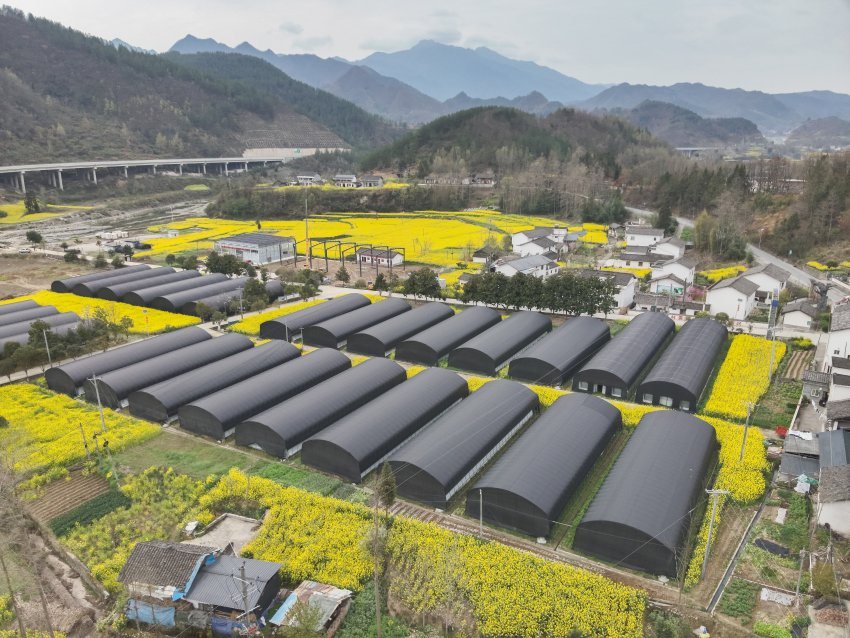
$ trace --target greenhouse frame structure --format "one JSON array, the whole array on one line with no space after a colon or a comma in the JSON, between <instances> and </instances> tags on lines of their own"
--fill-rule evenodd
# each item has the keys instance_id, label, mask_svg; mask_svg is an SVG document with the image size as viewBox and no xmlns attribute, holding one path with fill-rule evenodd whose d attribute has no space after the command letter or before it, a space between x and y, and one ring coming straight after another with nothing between
<instances>
[{"instance_id":1,"label":"greenhouse frame structure","mask_svg":"<svg viewBox=\"0 0 850 638\"><path fill-rule=\"evenodd\" d=\"M39 321L44 323L51 329L62 325L71 324L77 324L82 320L75 312L62 312L18 321L14 323L10 323L0 326L0 342L4 341L9 337L21 334L27 334L32 324Z\"/></svg>"},{"instance_id":2,"label":"greenhouse frame structure","mask_svg":"<svg viewBox=\"0 0 850 638\"><path fill-rule=\"evenodd\" d=\"M302 342L306 345L317 347L339 348L345 346L348 337L357 332L408 312L412 309L406 301L396 298L392 298L374 303L316 324L305 327L302 333Z\"/></svg>"},{"instance_id":3,"label":"greenhouse frame structure","mask_svg":"<svg viewBox=\"0 0 850 638\"><path fill-rule=\"evenodd\" d=\"M19 310L15 312L0 314L0 327L13 324L22 323L28 321L34 321L48 316L60 314L54 306L37 306Z\"/></svg>"},{"instance_id":4,"label":"greenhouse frame structure","mask_svg":"<svg viewBox=\"0 0 850 638\"><path fill-rule=\"evenodd\" d=\"M688 321L679 331L673 340L637 388L636 397L640 403L666 406L688 412L696 411L701 397L728 336L728 331L725 326L712 319L706 318L696 318Z\"/></svg>"},{"instance_id":5,"label":"greenhouse frame structure","mask_svg":"<svg viewBox=\"0 0 850 638\"><path fill-rule=\"evenodd\" d=\"M292 313L263 322L260 326L260 337L267 339L277 339L289 341L301 336L302 330L308 326L316 324L372 304L369 298L359 293L354 293L341 296Z\"/></svg>"},{"instance_id":6,"label":"greenhouse frame structure","mask_svg":"<svg viewBox=\"0 0 850 638\"><path fill-rule=\"evenodd\" d=\"M411 311L364 329L348 337L346 347L348 351L360 354L377 357L385 357L400 342L454 316L454 312L451 306L438 302L430 302Z\"/></svg>"},{"instance_id":7,"label":"greenhouse frame structure","mask_svg":"<svg viewBox=\"0 0 850 638\"><path fill-rule=\"evenodd\" d=\"M131 393L190 371L195 371L199 368L253 347L253 342L246 336L231 333L185 347L105 373L95 379L86 380L83 385L86 401L95 402L119 410L123 401L129 397Z\"/></svg>"},{"instance_id":8,"label":"greenhouse frame structure","mask_svg":"<svg viewBox=\"0 0 850 638\"><path fill-rule=\"evenodd\" d=\"M130 282L135 282L155 278L160 275L169 274L173 273L174 269L170 267L154 268L146 268L148 269L126 273L122 272L121 269L114 271L112 277L99 279L92 281L84 282L76 284L70 291L79 296L92 297L96 297L98 292L102 289L107 286Z\"/></svg>"},{"instance_id":9,"label":"greenhouse frame structure","mask_svg":"<svg viewBox=\"0 0 850 638\"><path fill-rule=\"evenodd\" d=\"M381 358L367 360L279 404L236 425L235 440L238 445L257 447L278 458L287 458L300 451L304 441L394 387L402 383L407 379L405 370L395 362Z\"/></svg>"},{"instance_id":10,"label":"greenhouse frame structure","mask_svg":"<svg viewBox=\"0 0 850 638\"><path fill-rule=\"evenodd\" d=\"M383 394L304 442L301 451L301 462L320 470L341 476L354 483L360 483L365 475L377 466L400 446L450 407L468 395L468 384L462 377L450 371L439 368L428 368Z\"/></svg>"},{"instance_id":11,"label":"greenhouse frame structure","mask_svg":"<svg viewBox=\"0 0 850 638\"><path fill-rule=\"evenodd\" d=\"M165 422L175 415L181 406L235 384L300 356L302 352L287 342L274 341L254 347L131 393L128 398L129 412L135 416L157 422Z\"/></svg>"},{"instance_id":12,"label":"greenhouse frame structure","mask_svg":"<svg viewBox=\"0 0 850 638\"><path fill-rule=\"evenodd\" d=\"M576 532L573 548L612 563L671 578L682 577L687 565L685 548L693 512L701 496L716 456L717 446L714 428L697 417L682 412L659 410L644 416L589 507Z\"/></svg>"},{"instance_id":13,"label":"greenhouse frame structure","mask_svg":"<svg viewBox=\"0 0 850 638\"><path fill-rule=\"evenodd\" d=\"M462 311L454 316L427 329L399 343L394 354L397 359L428 366L436 366L440 360L458 346L500 322L502 317L497 311L489 308L475 306Z\"/></svg>"},{"instance_id":14,"label":"greenhouse frame structure","mask_svg":"<svg viewBox=\"0 0 850 638\"><path fill-rule=\"evenodd\" d=\"M102 288L97 292L97 297L111 301L122 301L122 298L128 293L142 290L156 286L164 285L186 280L200 277L200 272L193 270L183 270L155 276L150 278L109 285Z\"/></svg>"},{"instance_id":15,"label":"greenhouse frame structure","mask_svg":"<svg viewBox=\"0 0 850 638\"><path fill-rule=\"evenodd\" d=\"M187 327L100 353L91 355L63 365L48 369L45 373L45 378L48 388L54 391L74 396L86 380L94 375L100 375L181 348L213 338L207 331L197 327Z\"/></svg>"},{"instance_id":16,"label":"greenhouse frame structure","mask_svg":"<svg viewBox=\"0 0 850 638\"><path fill-rule=\"evenodd\" d=\"M481 515L489 524L507 528L535 537L548 537L566 505L617 432L623 427L620 411L603 399L589 395L571 394L557 399L506 451L468 491L466 503L466 513L477 518Z\"/></svg>"},{"instance_id":17,"label":"greenhouse frame structure","mask_svg":"<svg viewBox=\"0 0 850 638\"><path fill-rule=\"evenodd\" d=\"M225 278L225 280L203 286L192 288L178 292L173 292L156 297L148 305L153 308L169 312L181 312L184 305L190 302L227 292L234 291L244 287L248 280L245 276L235 278Z\"/></svg>"},{"instance_id":18,"label":"greenhouse frame structure","mask_svg":"<svg viewBox=\"0 0 850 638\"><path fill-rule=\"evenodd\" d=\"M122 297L122 302L138 306L150 306L155 299L162 296L207 286L213 283L223 282L227 279L226 275L219 273L214 273L181 281L141 288L125 293Z\"/></svg>"},{"instance_id":19,"label":"greenhouse frame structure","mask_svg":"<svg viewBox=\"0 0 850 638\"><path fill-rule=\"evenodd\" d=\"M592 356L610 340L610 329L604 321L595 318L579 316L568 320L529 348L511 360L508 373L509 377L531 383L556 386L562 385Z\"/></svg>"},{"instance_id":20,"label":"greenhouse frame structure","mask_svg":"<svg viewBox=\"0 0 850 638\"><path fill-rule=\"evenodd\" d=\"M573 376L572 389L578 392L599 393L619 399L626 399L630 397L643 371L661 351L675 330L675 323L665 314L654 312L644 312L636 317L620 332L596 354Z\"/></svg>"},{"instance_id":21,"label":"greenhouse frame structure","mask_svg":"<svg viewBox=\"0 0 850 638\"><path fill-rule=\"evenodd\" d=\"M539 408L539 400L536 394L524 385L504 379L496 379L485 384L424 429L421 433L400 447L388 460L394 474L399 496L445 510L451 498L470 481L477 472L506 445L511 438L531 419Z\"/></svg>"},{"instance_id":22,"label":"greenhouse frame structure","mask_svg":"<svg viewBox=\"0 0 850 638\"><path fill-rule=\"evenodd\" d=\"M552 324L549 318L540 313L531 311L522 311L514 313L504 320L459 346L448 355L448 366L489 376L495 376L499 369L509 362L513 356L551 330Z\"/></svg>"},{"instance_id":23,"label":"greenhouse frame structure","mask_svg":"<svg viewBox=\"0 0 850 638\"><path fill-rule=\"evenodd\" d=\"M66 293L70 293L74 286L83 283L92 282L113 277L120 272L125 273L140 272L151 268L147 265L135 265L133 266L124 266L120 268L109 270L103 270L91 273L55 280L51 284L51 289L53 292Z\"/></svg>"},{"instance_id":24,"label":"greenhouse frame structure","mask_svg":"<svg viewBox=\"0 0 850 638\"><path fill-rule=\"evenodd\" d=\"M237 424L274 406L351 367L351 359L334 349L319 349L254 376L182 406L178 410L180 428L220 440L229 436Z\"/></svg>"}]
</instances>

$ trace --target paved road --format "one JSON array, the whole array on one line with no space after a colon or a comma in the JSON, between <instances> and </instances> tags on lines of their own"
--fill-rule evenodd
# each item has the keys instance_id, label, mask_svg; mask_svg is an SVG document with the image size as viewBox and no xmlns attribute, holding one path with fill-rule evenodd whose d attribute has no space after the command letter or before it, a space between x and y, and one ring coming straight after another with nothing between
<instances>
[{"instance_id":1,"label":"paved road","mask_svg":"<svg viewBox=\"0 0 850 638\"><path fill-rule=\"evenodd\" d=\"M808 289L812 281L818 281L825 282L825 280L815 277L805 271L786 261L748 242L747 248L753 255L758 264L771 263L784 269L790 273L791 282ZM653 211L631 207L626 207L629 212L639 217L647 218L657 214ZM846 296L846 292L832 287L828 292L829 299L833 303L840 300ZM692 228L694 224L693 220L681 217L675 218L680 226Z\"/></svg>"}]
</instances>

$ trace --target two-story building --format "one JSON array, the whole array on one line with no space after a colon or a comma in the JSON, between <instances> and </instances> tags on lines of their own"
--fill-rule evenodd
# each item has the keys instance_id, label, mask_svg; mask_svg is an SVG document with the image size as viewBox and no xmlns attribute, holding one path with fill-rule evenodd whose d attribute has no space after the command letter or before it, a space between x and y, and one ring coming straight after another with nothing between
<instances>
[{"instance_id":1,"label":"two-story building","mask_svg":"<svg viewBox=\"0 0 850 638\"><path fill-rule=\"evenodd\" d=\"M652 267L652 279L660 278L666 275L671 275L676 277L682 281L686 286L692 284L694 280L697 260L690 255L666 261Z\"/></svg>"},{"instance_id":2,"label":"two-story building","mask_svg":"<svg viewBox=\"0 0 850 638\"><path fill-rule=\"evenodd\" d=\"M280 262L295 258L295 238L286 236L279 236L262 233L244 233L223 238L215 242L214 249L221 254L230 254L242 261L258 266L276 262Z\"/></svg>"},{"instance_id":3,"label":"two-story building","mask_svg":"<svg viewBox=\"0 0 850 638\"><path fill-rule=\"evenodd\" d=\"M629 308L633 305L637 289L637 279L632 273L615 271L586 269L578 272L578 275L584 277L594 277L603 280L611 281L615 284L614 304L616 310L624 310Z\"/></svg>"},{"instance_id":4,"label":"two-story building","mask_svg":"<svg viewBox=\"0 0 850 638\"><path fill-rule=\"evenodd\" d=\"M362 187L367 188L382 188L384 185L384 181L383 177L376 175L365 175L360 180Z\"/></svg>"},{"instance_id":5,"label":"two-story building","mask_svg":"<svg viewBox=\"0 0 850 638\"><path fill-rule=\"evenodd\" d=\"M324 183L323 179L321 177L318 173L307 173L305 174L297 175L296 180L297 184L301 186L305 186L320 185Z\"/></svg>"},{"instance_id":6,"label":"two-story building","mask_svg":"<svg viewBox=\"0 0 850 638\"><path fill-rule=\"evenodd\" d=\"M813 329L816 325L818 313L817 308L806 299L797 299L784 305L780 313L783 326L794 328Z\"/></svg>"},{"instance_id":7,"label":"two-story building","mask_svg":"<svg viewBox=\"0 0 850 638\"><path fill-rule=\"evenodd\" d=\"M684 256L685 252L685 242L677 237L668 237L661 240L654 245L653 249L656 253L669 255L673 259L678 259Z\"/></svg>"}]
</instances>

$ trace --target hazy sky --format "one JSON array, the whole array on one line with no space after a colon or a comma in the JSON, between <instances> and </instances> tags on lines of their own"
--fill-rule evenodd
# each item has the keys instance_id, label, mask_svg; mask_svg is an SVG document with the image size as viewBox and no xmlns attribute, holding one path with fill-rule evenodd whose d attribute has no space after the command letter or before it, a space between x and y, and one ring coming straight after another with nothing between
<instances>
[{"instance_id":1,"label":"hazy sky","mask_svg":"<svg viewBox=\"0 0 850 638\"><path fill-rule=\"evenodd\" d=\"M850 0L432 0L423 3L406 0L18 0L7 1L21 9L108 39L118 37L134 45L163 51L188 33L234 45L247 41L262 49L359 59L376 50L389 51L404 49L424 38L468 47L487 46L507 56L539 62L587 82L666 84L682 81L776 92L821 89L850 93Z\"/></svg>"}]
</instances>

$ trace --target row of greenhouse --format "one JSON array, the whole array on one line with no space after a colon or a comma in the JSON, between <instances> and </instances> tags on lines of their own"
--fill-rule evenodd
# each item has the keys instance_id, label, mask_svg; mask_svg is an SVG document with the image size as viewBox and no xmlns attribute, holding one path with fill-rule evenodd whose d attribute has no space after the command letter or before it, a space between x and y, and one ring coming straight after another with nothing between
<instances>
[{"instance_id":1,"label":"row of greenhouse","mask_svg":"<svg viewBox=\"0 0 850 638\"><path fill-rule=\"evenodd\" d=\"M193 315L198 315L198 306L202 304L214 311L223 310L234 300L239 298L248 281L246 277L228 277L221 273L202 274L196 270L180 270L169 267L153 267L146 265L133 265L114 270L100 271L53 281L51 287L54 292L70 293L85 297L93 297L171 312ZM278 280L271 280L265 283L270 302L284 295L283 284Z\"/></svg>"},{"instance_id":2,"label":"row of greenhouse","mask_svg":"<svg viewBox=\"0 0 850 638\"><path fill-rule=\"evenodd\" d=\"M16 302L0 305L0 346L5 348L7 344L12 343L22 346L28 344L31 326L37 322L43 323L53 334L65 334L74 330L79 326L81 319L75 312L60 312L53 306L41 305L32 300L23 300Z\"/></svg>"},{"instance_id":3,"label":"row of greenhouse","mask_svg":"<svg viewBox=\"0 0 850 638\"><path fill-rule=\"evenodd\" d=\"M496 309L474 306L457 313L447 304L432 301L413 310L407 301L393 298L374 303L362 294L348 294L263 323L260 330L260 337L290 341L299 338L308 346L333 348L375 357L385 357L426 366L436 366L445 361L448 367L494 377L506 365L508 377L526 382L560 386L572 379L572 390L610 396L694 412L728 337L725 326L708 318L692 319L677 334L674 322L665 314L648 312L638 316L613 339L607 322L589 317L573 317L553 331L551 319L542 313L526 311L516 312L504 319Z\"/></svg>"},{"instance_id":4,"label":"row of greenhouse","mask_svg":"<svg viewBox=\"0 0 850 638\"><path fill-rule=\"evenodd\" d=\"M183 430L220 439L235 433L236 444L258 448L281 459L300 454L301 463L357 484L386 461L394 473L399 496L444 510L452 499L465 499L466 512L489 523L536 537L550 536L569 501L623 427L620 410L602 399L586 394L566 394L542 412L538 396L524 384L496 378L470 394L468 382L453 371L433 366L408 377L401 365L385 357L372 357L357 365L335 348L320 348L306 355L286 341L276 340L257 346L244 336L232 334L215 338L193 326L47 370L46 379L49 388L115 407L128 406L131 413L157 422L177 418ZM712 426L693 416L672 410L646 414L631 436L576 530L575 548L604 560L654 573L675 576L689 530L691 515L718 451Z\"/></svg>"}]
</instances>

